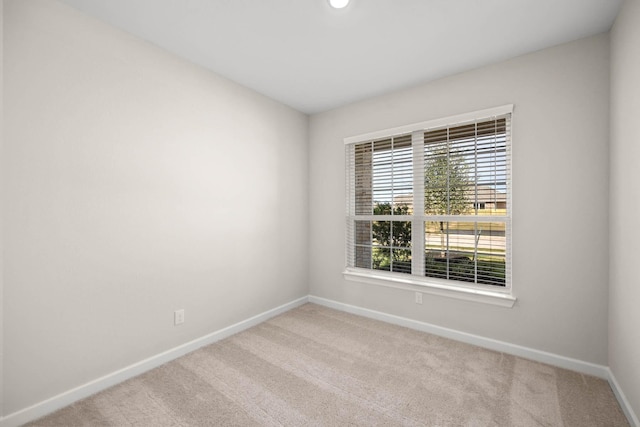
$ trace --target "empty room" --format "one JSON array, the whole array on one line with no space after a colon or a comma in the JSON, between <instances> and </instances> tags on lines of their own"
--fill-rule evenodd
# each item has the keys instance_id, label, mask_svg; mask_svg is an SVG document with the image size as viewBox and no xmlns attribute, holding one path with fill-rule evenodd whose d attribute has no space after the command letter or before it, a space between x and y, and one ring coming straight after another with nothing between
<instances>
[{"instance_id":1,"label":"empty room","mask_svg":"<svg viewBox=\"0 0 640 427\"><path fill-rule=\"evenodd\" d=\"M640 4L638 0L0 0L1 35L0 316L0 427L24 426L399 425L428 426L640 426L640 281L635 268L640 252L640 170Z\"/></svg>"}]
</instances>

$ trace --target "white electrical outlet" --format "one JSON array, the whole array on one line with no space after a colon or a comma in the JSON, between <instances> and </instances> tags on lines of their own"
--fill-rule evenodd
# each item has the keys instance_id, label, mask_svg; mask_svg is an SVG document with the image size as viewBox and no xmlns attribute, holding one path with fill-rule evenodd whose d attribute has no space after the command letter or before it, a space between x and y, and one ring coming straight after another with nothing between
<instances>
[{"instance_id":1,"label":"white electrical outlet","mask_svg":"<svg viewBox=\"0 0 640 427\"><path fill-rule=\"evenodd\" d=\"M176 310L174 313L174 325L178 325L184 323L185 317L185 313L184 309L179 309L181 310Z\"/></svg>"},{"instance_id":2,"label":"white electrical outlet","mask_svg":"<svg viewBox=\"0 0 640 427\"><path fill-rule=\"evenodd\" d=\"M423 302L422 297L424 295L420 292L415 292L415 303L418 304L422 304Z\"/></svg>"}]
</instances>

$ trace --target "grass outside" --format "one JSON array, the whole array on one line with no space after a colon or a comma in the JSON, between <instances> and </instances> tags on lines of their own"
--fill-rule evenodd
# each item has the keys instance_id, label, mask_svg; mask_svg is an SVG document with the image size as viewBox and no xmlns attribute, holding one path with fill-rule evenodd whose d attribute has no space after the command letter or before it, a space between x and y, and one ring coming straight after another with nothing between
<instances>
[{"instance_id":1,"label":"grass outside","mask_svg":"<svg viewBox=\"0 0 640 427\"><path fill-rule=\"evenodd\" d=\"M504 260L488 259L478 259L476 263L471 259L467 257L459 259L446 261L427 257L425 265L425 275L431 277L461 281L466 282L499 286L505 286L506 282L506 272ZM476 279L476 268L477 270L477 282Z\"/></svg>"},{"instance_id":2,"label":"grass outside","mask_svg":"<svg viewBox=\"0 0 640 427\"><path fill-rule=\"evenodd\" d=\"M463 256L449 259L436 257L431 252L425 256L425 276L430 277L453 280L464 282L500 286L506 286L506 270L504 257L492 256L480 256L474 261L470 256ZM407 274L411 274L411 261L409 256L402 259L394 259L392 264L388 251L380 252L374 248L373 259L373 268L378 270L391 271Z\"/></svg>"},{"instance_id":3,"label":"grass outside","mask_svg":"<svg viewBox=\"0 0 640 427\"><path fill-rule=\"evenodd\" d=\"M477 229L480 233L487 232L505 232L506 228L506 222L448 222L448 232L464 232L471 233L475 232L477 225ZM426 221L425 226L427 234L440 234L440 221Z\"/></svg>"},{"instance_id":4,"label":"grass outside","mask_svg":"<svg viewBox=\"0 0 640 427\"><path fill-rule=\"evenodd\" d=\"M492 247L482 247L478 246L478 252L481 256L486 257L494 257L492 258L500 257L504 258L504 254L506 253L505 249ZM474 248L467 246L456 246L450 245L448 247L450 251L455 252L462 252L470 254L473 254ZM425 248L426 250L434 252L440 252L442 247L438 244L439 245L427 245Z\"/></svg>"}]
</instances>

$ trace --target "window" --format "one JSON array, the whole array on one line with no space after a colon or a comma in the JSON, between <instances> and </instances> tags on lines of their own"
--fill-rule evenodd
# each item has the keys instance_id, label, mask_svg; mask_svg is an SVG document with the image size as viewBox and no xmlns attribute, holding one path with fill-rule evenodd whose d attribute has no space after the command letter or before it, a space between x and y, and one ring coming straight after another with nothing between
<instances>
[{"instance_id":1,"label":"window","mask_svg":"<svg viewBox=\"0 0 640 427\"><path fill-rule=\"evenodd\" d=\"M466 289L485 289L501 292L510 292L511 166L510 157L512 105L451 118L422 123L346 139L347 205L346 272L420 285L443 285Z\"/></svg>"}]
</instances>

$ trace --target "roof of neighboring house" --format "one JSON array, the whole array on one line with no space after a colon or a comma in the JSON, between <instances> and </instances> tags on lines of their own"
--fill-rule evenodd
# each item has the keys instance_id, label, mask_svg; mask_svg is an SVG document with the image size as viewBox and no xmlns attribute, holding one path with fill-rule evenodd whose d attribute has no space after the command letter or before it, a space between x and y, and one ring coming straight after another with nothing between
<instances>
[{"instance_id":1,"label":"roof of neighboring house","mask_svg":"<svg viewBox=\"0 0 640 427\"><path fill-rule=\"evenodd\" d=\"M506 193L498 191L494 188L490 186L477 186L477 201L482 203L493 202L506 202Z\"/></svg>"}]
</instances>

